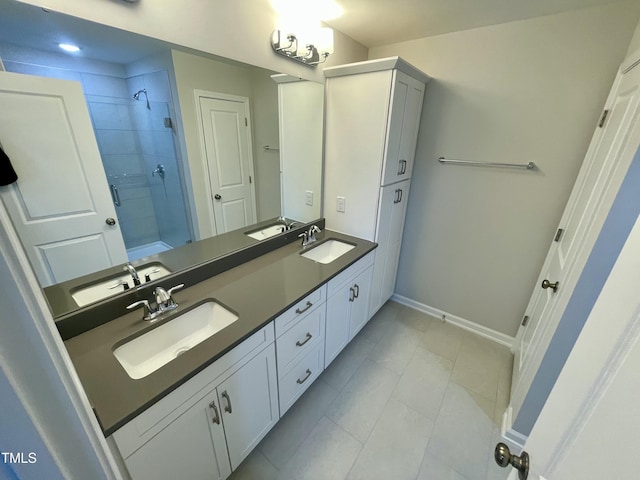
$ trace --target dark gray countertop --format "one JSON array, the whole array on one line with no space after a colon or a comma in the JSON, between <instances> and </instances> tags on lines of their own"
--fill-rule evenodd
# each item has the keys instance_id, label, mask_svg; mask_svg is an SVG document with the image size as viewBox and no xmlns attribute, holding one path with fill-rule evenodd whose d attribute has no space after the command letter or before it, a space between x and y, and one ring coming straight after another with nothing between
<instances>
[{"instance_id":1,"label":"dark gray countertop","mask_svg":"<svg viewBox=\"0 0 640 480\"><path fill-rule=\"evenodd\" d=\"M129 313L65 341L65 344L105 435L107 436L212 363L218 358L308 294L322 285L376 247L375 243L330 231L323 231L318 237L318 242L331 237L353 243L356 247L329 264L323 265L301 257L300 242L296 241L194 285L188 285L173 295L179 306L176 311L152 324L143 321L141 310ZM213 299L237 313L240 319L144 378L134 380L130 378L113 354L114 345L145 330L152 329L205 299Z\"/></svg>"},{"instance_id":2,"label":"dark gray countertop","mask_svg":"<svg viewBox=\"0 0 640 480\"><path fill-rule=\"evenodd\" d=\"M261 222L247 227L204 239L157 254L146 257L132 262L135 267L158 263L164 266L173 273L178 273L186 269L193 268L217 258L227 257L235 253L239 260L243 260L243 252L251 253L251 248L261 245L276 244L282 241L285 236L280 235L261 241L251 238L247 234L278 222L280 217ZM110 277L116 277L123 274L123 264L43 288L43 290L55 318L60 318L91 306L80 308L72 298L71 293L80 287L93 284ZM131 297L136 289L132 287L129 291L117 293L119 297ZM164 277L147 285L154 287L168 278ZM295 221L296 226L305 226L305 223ZM321 224L321 219L310 223Z\"/></svg>"}]
</instances>

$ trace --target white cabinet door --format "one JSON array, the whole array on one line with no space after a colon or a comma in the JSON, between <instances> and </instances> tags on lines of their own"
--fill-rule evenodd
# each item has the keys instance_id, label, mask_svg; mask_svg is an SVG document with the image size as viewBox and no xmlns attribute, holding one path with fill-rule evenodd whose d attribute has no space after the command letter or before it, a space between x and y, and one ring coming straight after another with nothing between
<instances>
[{"instance_id":1,"label":"white cabinet door","mask_svg":"<svg viewBox=\"0 0 640 480\"><path fill-rule=\"evenodd\" d=\"M372 316L393 294L402 239L403 229L410 184L410 179L402 182L381 188L379 207L379 214L376 237L378 243L372 281L369 316Z\"/></svg>"},{"instance_id":2,"label":"white cabinet door","mask_svg":"<svg viewBox=\"0 0 640 480\"><path fill-rule=\"evenodd\" d=\"M399 71L395 71L387 134L383 175L381 185L388 185L411 177L414 160L416 142L424 92L424 84Z\"/></svg>"},{"instance_id":3,"label":"white cabinet door","mask_svg":"<svg viewBox=\"0 0 640 480\"><path fill-rule=\"evenodd\" d=\"M349 340L352 340L358 332L362 329L369 319L369 307L371 284L373 273L373 265L361 273L354 279L352 287L354 291L354 299L352 303L349 322Z\"/></svg>"},{"instance_id":4,"label":"white cabinet door","mask_svg":"<svg viewBox=\"0 0 640 480\"><path fill-rule=\"evenodd\" d=\"M391 212L391 217L388 221L389 234L388 241L386 248L386 254L381 292L381 299L384 304L394 293L397 272L402 241L405 217L409 192L410 182L411 181L407 180L393 186L393 200Z\"/></svg>"},{"instance_id":5,"label":"white cabinet door","mask_svg":"<svg viewBox=\"0 0 640 480\"><path fill-rule=\"evenodd\" d=\"M268 432L279 419L276 367L274 347L269 347L262 351L217 387L218 395L232 469L236 469L242 461Z\"/></svg>"},{"instance_id":6,"label":"white cabinet door","mask_svg":"<svg viewBox=\"0 0 640 480\"><path fill-rule=\"evenodd\" d=\"M226 479L231 472L223 428L220 419L220 408L215 390L192 406L124 461L133 480L171 480L182 478L197 480Z\"/></svg>"},{"instance_id":7,"label":"white cabinet door","mask_svg":"<svg viewBox=\"0 0 640 480\"><path fill-rule=\"evenodd\" d=\"M350 282L346 284L327 300L325 340L325 368L331 363L349 342L349 322L351 303L351 299L353 295Z\"/></svg>"}]
</instances>

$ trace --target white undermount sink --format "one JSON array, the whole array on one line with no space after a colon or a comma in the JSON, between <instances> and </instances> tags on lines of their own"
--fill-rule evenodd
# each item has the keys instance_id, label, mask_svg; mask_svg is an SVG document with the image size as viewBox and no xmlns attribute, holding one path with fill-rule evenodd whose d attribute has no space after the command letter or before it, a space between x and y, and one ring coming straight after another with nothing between
<instances>
[{"instance_id":1,"label":"white undermount sink","mask_svg":"<svg viewBox=\"0 0 640 480\"><path fill-rule=\"evenodd\" d=\"M187 351L223 329L237 320L238 316L214 301L209 301L185 312L148 332L125 343L114 350L113 354L131 378L140 379L155 371Z\"/></svg>"},{"instance_id":2,"label":"white undermount sink","mask_svg":"<svg viewBox=\"0 0 640 480\"><path fill-rule=\"evenodd\" d=\"M284 231L285 226L281 224L274 224L258 230L251 232L246 233L246 235L254 239L259 240L263 240L272 237L281 233Z\"/></svg>"},{"instance_id":3,"label":"white undermount sink","mask_svg":"<svg viewBox=\"0 0 640 480\"><path fill-rule=\"evenodd\" d=\"M87 305L120 293L124 291L123 284L125 282L129 283L130 289L134 287L131 275L123 271L121 274L117 275L87 286L82 286L71 292L71 296L79 307ZM157 262L140 267L136 269L139 276L143 282L146 275L148 275L152 281L163 277L171 273L167 268Z\"/></svg>"},{"instance_id":4,"label":"white undermount sink","mask_svg":"<svg viewBox=\"0 0 640 480\"><path fill-rule=\"evenodd\" d=\"M322 264L327 264L332 262L349 251L356 247L355 245L332 239L326 241L300 254L305 258L309 259Z\"/></svg>"}]
</instances>

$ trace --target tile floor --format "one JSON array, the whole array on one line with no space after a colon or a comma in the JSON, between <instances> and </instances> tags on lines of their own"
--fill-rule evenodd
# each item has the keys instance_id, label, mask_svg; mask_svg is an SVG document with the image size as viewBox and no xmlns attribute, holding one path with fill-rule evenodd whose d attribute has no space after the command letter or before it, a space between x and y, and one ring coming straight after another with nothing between
<instances>
[{"instance_id":1,"label":"tile floor","mask_svg":"<svg viewBox=\"0 0 640 480\"><path fill-rule=\"evenodd\" d=\"M317 480L505 480L510 470L499 468L492 459L492 451L498 441L501 416L508 403L513 356L507 348L394 302L388 302L294 405L230 478L234 480L308 479Z\"/></svg>"}]
</instances>

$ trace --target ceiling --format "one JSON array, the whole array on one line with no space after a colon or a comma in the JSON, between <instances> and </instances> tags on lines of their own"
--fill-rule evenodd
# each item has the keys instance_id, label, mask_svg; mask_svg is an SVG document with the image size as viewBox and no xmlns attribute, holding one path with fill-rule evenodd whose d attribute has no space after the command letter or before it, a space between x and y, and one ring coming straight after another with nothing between
<instances>
[{"instance_id":1,"label":"ceiling","mask_svg":"<svg viewBox=\"0 0 640 480\"><path fill-rule=\"evenodd\" d=\"M558 13L588 7L616 3L623 0L334 0L345 12L338 18L324 22L368 47L372 47L462 30ZM112 28L67 16L15 1L0 0L0 40L27 47L59 53L58 43L65 42L82 45L82 51L77 55L98 60L125 64L155 53L167 47L157 40L123 31L116 31Z\"/></svg>"},{"instance_id":2,"label":"ceiling","mask_svg":"<svg viewBox=\"0 0 640 480\"><path fill-rule=\"evenodd\" d=\"M349 36L367 47L372 47L479 27L549 15L577 9L621 2L618 0L335 0L344 10L343 16L332 20L325 20L325 23Z\"/></svg>"}]
</instances>

